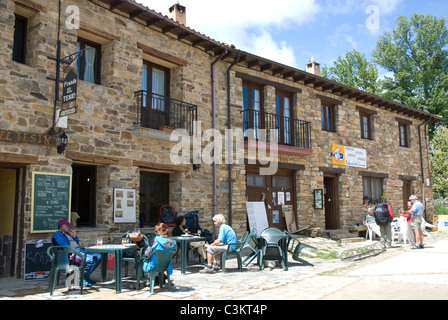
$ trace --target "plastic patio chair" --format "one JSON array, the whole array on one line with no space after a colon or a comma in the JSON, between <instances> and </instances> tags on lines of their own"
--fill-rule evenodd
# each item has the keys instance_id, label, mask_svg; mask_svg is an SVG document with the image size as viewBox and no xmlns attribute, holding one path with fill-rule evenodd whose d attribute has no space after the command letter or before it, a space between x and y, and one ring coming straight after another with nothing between
<instances>
[{"instance_id":1,"label":"plastic patio chair","mask_svg":"<svg viewBox=\"0 0 448 320\"><path fill-rule=\"evenodd\" d=\"M243 247L242 250L246 249L244 248L249 248L251 252L249 254L245 259L243 262L244 265L247 266L256 258L260 258L261 249L259 245L258 246L258 241L256 237L257 235L257 230L254 228L248 237L246 243ZM255 247L254 247L248 243L252 239L255 244Z\"/></svg>"},{"instance_id":2,"label":"plastic patio chair","mask_svg":"<svg viewBox=\"0 0 448 320\"><path fill-rule=\"evenodd\" d=\"M67 246L52 246L47 249L47 253L51 260L51 269L49 279L49 287L50 295L53 295L54 290L56 285L59 281L59 276L60 272L66 272L70 270L71 264L70 255L73 254L82 258L84 258L84 254L81 253L74 248Z\"/></svg>"},{"instance_id":3,"label":"plastic patio chair","mask_svg":"<svg viewBox=\"0 0 448 320\"><path fill-rule=\"evenodd\" d=\"M311 265L312 267L312 264L300 258L301 251L305 248L313 249L314 250L318 250L317 248L303 243L296 238L293 237L289 232L285 231L284 233L288 236L287 245L287 251L291 253L292 257L295 261L298 261L307 265Z\"/></svg>"},{"instance_id":4,"label":"plastic patio chair","mask_svg":"<svg viewBox=\"0 0 448 320\"><path fill-rule=\"evenodd\" d=\"M226 260L228 255L232 254L236 255L238 263L238 268L241 273L242 271L242 250L247 243L249 239L249 233L250 232L246 231L237 243L232 243L228 244L228 248L226 252L222 253L221 258L221 268L223 273L225 273L225 266ZM237 248L235 250L231 250L231 246L233 246L234 244Z\"/></svg>"},{"instance_id":5,"label":"plastic patio chair","mask_svg":"<svg viewBox=\"0 0 448 320\"><path fill-rule=\"evenodd\" d=\"M260 268L264 268L264 260L272 260L279 261L286 272L287 268L284 262L283 251L280 242L283 238L285 242L286 241L284 232L277 228L271 228L266 229L261 232L260 236L264 241L262 247L262 251L260 264Z\"/></svg>"},{"instance_id":6,"label":"plastic patio chair","mask_svg":"<svg viewBox=\"0 0 448 320\"><path fill-rule=\"evenodd\" d=\"M135 263L134 264L134 268L137 274L137 270L140 261L144 252L145 248L142 248L136 252L136 256L134 257L123 257L122 261L124 262L125 266L125 277L129 276L128 275L128 271L129 267L128 266L129 262ZM152 246L152 243L154 238L152 238L152 242L146 234L143 235L144 241L149 245L147 246Z\"/></svg>"},{"instance_id":7,"label":"plastic patio chair","mask_svg":"<svg viewBox=\"0 0 448 320\"><path fill-rule=\"evenodd\" d=\"M158 275L159 281L159 285L161 288L163 287L165 270L166 272L169 265L176 251L172 250L173 251L157 251L153 252L145 259L140 259L138 268L137 273L136 285L136 289L139 290L140 285L140 281L143 270L143 264L146 259L150 259L155 255L157 262L155 269L149 271L150 285L150 293L153 294L155 279L156 275ZM167 271L168 288L170 291L171 287L171 283L170 276Z\"/></svg>"}]
</instances>

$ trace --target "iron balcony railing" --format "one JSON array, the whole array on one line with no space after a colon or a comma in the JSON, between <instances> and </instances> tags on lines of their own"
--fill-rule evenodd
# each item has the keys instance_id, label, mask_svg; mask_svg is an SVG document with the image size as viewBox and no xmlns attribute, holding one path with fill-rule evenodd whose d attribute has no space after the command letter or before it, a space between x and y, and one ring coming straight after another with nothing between
<instances>
[{"instance_id":1,"label":"iron balcony railing","mask_svg":"<svg viewBox=\"0 0 448 320\"><path fill-rule=\"evenodd\" d=\"M134 93L137 105L137 123L144 128L148 128L162 130L169 129L167 130L183 129L187 130L191 136L193 134L194 122L197 121L197 106L167 97L141 90Z\"/></svg>"},{"instance_id":2,"label":"iron balcony railing","mask_svg":"<svg viewBox=\"0 0 448 320\"><path fill-rule=\"evenodd\" d=\"M311 123L297 119L282 116L275 114L253 110L242 110L243 122L243 130L253 129L255 139L259 139L259 129L266 129L266 141L271 142L271 130L278 130L277 138L278 144L311 149Z\"/></svg>"}]
</instances>

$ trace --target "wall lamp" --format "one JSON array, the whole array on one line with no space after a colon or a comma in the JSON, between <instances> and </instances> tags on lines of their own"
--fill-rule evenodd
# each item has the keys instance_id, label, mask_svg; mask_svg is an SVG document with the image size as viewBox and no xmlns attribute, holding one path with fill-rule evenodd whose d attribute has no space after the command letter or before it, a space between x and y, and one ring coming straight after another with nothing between
<instances>
[{"instance_id":1,"label":"wall lamp","mask_svg":"<svg viewBox=\"0 0 448 320\"><path fill-rule=\"evenodd\" d=\"M201 159L200 155L197 155L196 159L197 160L193 162L193 170L195 171L199 171L201 167Z\"/></svg>"},{"instance_id":2,"label":"wall lamp","mask_svg":"<svg viewBox=\"0 0 448 320\"><path fill-rule=\"evenodd\" d=\"M68 137L64 131L60 137L59 138L59 145L57 147L57 151L59 154L63 154L67 145L68 145Z\"/></svg>"}]
</instances>

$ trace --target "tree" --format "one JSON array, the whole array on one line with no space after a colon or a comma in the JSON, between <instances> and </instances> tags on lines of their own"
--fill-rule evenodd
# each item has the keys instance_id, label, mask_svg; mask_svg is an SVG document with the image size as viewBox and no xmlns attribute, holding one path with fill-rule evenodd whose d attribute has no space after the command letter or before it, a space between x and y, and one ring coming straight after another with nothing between
<instances>
[{"instance_id":1,"label":"tree","mask_svg":"<svg viewBox=\"0 0 448 320\"><path fill-rule=\"evenodd\" d=\"M323 77L349 86L367 92L374 94L379 94L378 69L375 64L371 63L366 59L365 55L355 50L346 53L345 57L339 56L334 63L334 67L323 67Z\"/></svg>"},{"instance_id":2,"label":"tree","mask_svg":"<svg viewBox=\"0 0 448 320\"><path fill-rule=\"evenodd\" d=\"M391 100L439 115L448 117L448 79L447 75L448 69L448 31L444 18L439 18L429 15L414 14L409 18L400 16L397 20L397 25L392 32L381 35L372 54L376 63L393 74L393 77L386 77L382 82L383 91L382 96Z\"/></svg>"},{"instance_id":3,"label":"tree","mask_svg":"<svg viewBox=\"0 0 448 320\"><path fill-rule=\"evenodd\" d=\"M440 197L444 198L448 196L448 128L441 126L436 130L433 138L431 142L431 162L432 178L432 182L435 198Z\"/></svg>"}]
</instances>

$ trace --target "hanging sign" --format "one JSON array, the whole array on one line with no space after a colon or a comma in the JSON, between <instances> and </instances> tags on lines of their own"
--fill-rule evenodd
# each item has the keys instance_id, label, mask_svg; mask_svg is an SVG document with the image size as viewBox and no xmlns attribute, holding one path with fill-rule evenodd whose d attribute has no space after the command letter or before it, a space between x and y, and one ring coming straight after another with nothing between
<instances>
[{"instance_id":1,"label":"hanging sign","mask_svg":"<svg viewBox=\"0 0 448 320\"><path fill-rule=\"evenodd\" d=\"M77 85L78 81L76 73L72 70L71 69L64 80L63 85L62 104L65 104L76 100L77 94Z\"/></svg>"}]
</instances>

